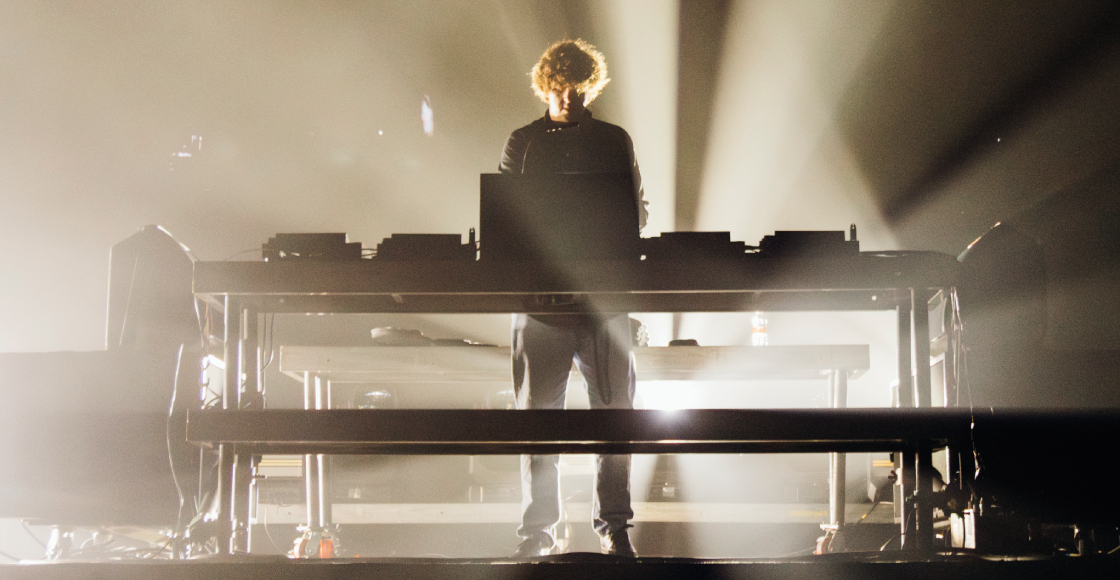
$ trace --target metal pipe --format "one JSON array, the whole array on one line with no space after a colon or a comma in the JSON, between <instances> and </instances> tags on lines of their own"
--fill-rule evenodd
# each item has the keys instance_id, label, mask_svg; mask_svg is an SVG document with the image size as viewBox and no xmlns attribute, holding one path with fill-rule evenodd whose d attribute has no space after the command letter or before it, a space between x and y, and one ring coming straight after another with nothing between
<instances>
[{"instance_id":1,"label":"metal pipe","mask_svg":"<svg viewBox=\"0 0 1120 580\"><path fill-rule=\"evenodd\" d=\"M913 310L911 306L912 296L908 293L903 293L900 298L897 309L898 315L898 396L899 407L905 408L914 406L913 393L913 387L912 336L911 314Z\"/></svg>"},{"instance_id":2,"label":"metal pipe","mask_svg":"<svg viewBox=\"0 0 1120 580\"><path fill-rule=\"evenodd\" d=\"M919 551L926 552L932 551L934 538L932 494L933 471L932 458L933 451L932 446L924 442L918 446L917 459L917 469L915 475L915 509L916 527L915 546Z\"/></svg>"},{"instance_id":3,"label":"metal pipe","mask_svg":"<svg viewBox=\"0 0 1120 580\"><path fill-rule=\"evenodd\" d=\"M927 288L912 288L914 354L915 376L914 384L916 392L915 402L918 407L927 408L932 406L932 385L930 363L929 303L931 294ZM913 463L915 467L914 513L915 525L915 548L922 552L932 550L934 535L933 530L932 477L933 464L932 460L933 448L924 442L917 447Z\"/></svg>"},{"instance_id":4,"label":"metal pipe","mask_svg":"<svg viewBox=\"0 0 1120 580\"><path fill-rule=\"evenodd\" d=\"M236 524L233 507L235 491L235 459L234 444L221 444L218 450L218 481L215 496L218 509L216 521L221 522L217 539L217 548L220 554L230 554L232 548L233 530ZM241 313L239 301L226 294L224 302L224 337L223 354L225 366L221 398L222 410L237 409L237 390L240 384L239 370L239 347L241 340Z\"/></svg>"},{"instance_id":5,"label":"metal pipe","mask_svg":"<svg viewBox=\"0 0 1120 580\"><path fill-rule=\"evenodd\" d=\"M921 288L911 288L913 311L913 325L916 402L919 407L932 407L932 387L930 367L929 305L930 293L927 289Z\"/></svg>"},{"instance_id":6,"label":"metal pipe","mask_svg":"<svg viewBox=\"0 0 1120 580\"><path fill-rule=\"evenodd\" d=\"M318 454L315 459L317 470L317 495L316 500L318 516L318 522L319 528L324 528L329 524L330 506L327 502L326 491L327 484L326 473L326 456L322 454ZM329 407L329 402L324 402L324 381L317 375L314 380L315 400L315 410L323 410Z\"/></svg>"},{"instance_id":7,"label":"metal pipe","mask_svg":"<svg viewBox=\"0 0 1120 580\"><path fill-rule=\"evenodd\" d=\"M249 502L251 490L251 456L235 454L232 458L233 466L233 472L230 497L230 508L231 520L230 524L231 536L229 544L230 553L247 553L249 549L248 527L249 507Z\"/></svg>"},{"instance_id":8,"label":"metal pipe","mask_svg":"<svg viewBox=\"0 0 1120 580\"><path fill-rule=\"evenodd\" d=\"M309 529L314 528L317 520L316 513L316 501L319 496L318 486L319 480L317 470L318 465L314 454L305 454L303 459L305 480L305 520ZM304 410L313 410L313 390L311 384L312 379L309 372L304 372Z\"/></svg>"},{"instance_id":9,"label":"metal pipe","mask_svg":"<svg viewBox=\"0 0 1120 580\"><path fill-rule=\"evenodd\" d=\"M236 341L237 355L235 364L227 364L227 373L231 366L235 369L237 378L236 399L236 409L242 409L253 404L257 396L256 347L258 340L258 323L256 311L250 307L241 307L239 314L240 338ZM252 457L247 455L233 456L233 468L229 500L230 504L231 532L230 549L231 553L247 553L249 549L249 535L248 524L253 462Z\"/></svg>"},{"instance_id":10,"label":"metal pipe","mask_svg":"<svg viewBox=\"0 0 1120 580\"><path fill-rule=\"evenodd\" d=\"M829 491L830 495L829 524L838 527L845 524L846 501L846 453L832 452L829 455ZM832 408L846 408L847 390L847 370L832 370L829 376L829 399Z\"/></svg>"},{"instance_id":11,"label":"metal pipe","mask_svg":"<svg viewBox=\"0 0 1120 580\"><path fill-rule=\"evenodd\" d=\"M898 406L903 409L914 407L912 373L912 304L913 298L912 293L906 292L899 297L898 306ZM897 476L894 501L895 515L901 523L901 541L903 549L907 543L907 524L911 511L905 500L911 491L903 476L904 472L913 468L913 453L905 449L900 449L895 452L895 471Z\"/></svg>"}]
</instances>

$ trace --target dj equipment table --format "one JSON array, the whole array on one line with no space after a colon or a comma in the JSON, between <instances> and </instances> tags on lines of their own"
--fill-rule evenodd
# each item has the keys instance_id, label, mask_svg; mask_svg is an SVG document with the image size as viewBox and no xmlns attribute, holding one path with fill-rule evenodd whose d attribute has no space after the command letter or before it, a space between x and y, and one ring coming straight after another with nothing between
<instances>
[{"instance_id":1,"label":"dj equipment table","mask_svg":"<svg viewBox=\"0 0 1120 580\"><path fill-rule=\"evenodd\" d=\"M850 256L781 258L752 253L729 259L560 262L547 267L536 263L470 261L438 262L346 261L196 262L194 288L196 295L224 310L226 378L221 410L192 412L187 430L190 441L219 445L221 518L231 524L219 544L233 553L247 550L250 457L264 453L432 453L493 454L520 453L672 453L897 451L915 475L914 489L902 492L915 498L912 530L903 529L905 548L929 549L933 543L932 449L960 440L962 415L951 411L877 410L754 411L700 410L682 416L694 420L666 425L663 415L647 411L565 411L555 418L549 412L264 410L260 392L258 316L263 313L485 313L688 312L894 310L898 313L900 407L931 406L927 304L934 292L951 286L957 263L951 256L927 252L865 253Z\"/></svg>"}]
</instances>

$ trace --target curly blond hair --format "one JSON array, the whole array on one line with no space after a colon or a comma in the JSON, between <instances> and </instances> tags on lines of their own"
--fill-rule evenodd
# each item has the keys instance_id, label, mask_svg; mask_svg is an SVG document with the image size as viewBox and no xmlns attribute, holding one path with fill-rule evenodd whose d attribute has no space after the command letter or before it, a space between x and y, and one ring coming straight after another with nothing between
<instances>
[{"instance_id":1,"label":"curly blond hair","mask_svg":"<svg viewBox=\"0 0 1120 580\"><path fill-rule=\"evenodd\" d=\"M548 103L548 93L553 90L561 90L570 87L585 95L585 104L589 104L598 96L609 81L605 57L592 45L581 39L572 40L564 39L553 44L545 51L540 60L529 73L532 79L532 87L536 95L544 102Z\"/></svg>"}]
</instances>

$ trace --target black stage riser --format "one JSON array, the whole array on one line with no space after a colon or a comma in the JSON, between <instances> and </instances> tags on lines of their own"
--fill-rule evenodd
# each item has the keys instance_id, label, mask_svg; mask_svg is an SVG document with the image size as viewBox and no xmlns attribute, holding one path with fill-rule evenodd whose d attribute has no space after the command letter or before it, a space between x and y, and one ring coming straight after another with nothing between
<instances>
[{"instance_id":1,"label":"black stage riser","mask_svg":"<svg viewBox=\"0 0 1120 580\"><path fill-rule=\"evenodd\" d=\"M702 579L737 580L818 580L836 578L868 580L906 579L911 580L1012 580L1048 578L1113 579L1120 575L1120 565L1112 558L1061 559L1034 561L989 561L962 557L952 561L839 561L827 558L787 562L736 562L677 560L644 560L619 562L589 554L586 561L516 563L497 561L302 561L253 559L239 562L129 563L72 563L0 567L0 577L13 580L149 580L155 578L166 580L288 580L345 580L368 579L389 580L551 580L598 578L656 580Z\"/></svg>"}]
</instances>

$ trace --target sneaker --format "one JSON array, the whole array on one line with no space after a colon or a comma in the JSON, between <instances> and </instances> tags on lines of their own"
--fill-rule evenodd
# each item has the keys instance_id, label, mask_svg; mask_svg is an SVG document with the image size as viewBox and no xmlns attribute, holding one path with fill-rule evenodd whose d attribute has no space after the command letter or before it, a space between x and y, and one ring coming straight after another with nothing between
<instances>
[{"instance_id":1,"label":"sneaker","mask_svg":"<svg viewBox=\"0 0 1120 580\"><path fill-rule=\"evenodd\" d=\"M636 552L634 547L629 538L627 530L630 526L628 525L621 528L611 531L606 535L601 537L601 547L602 553L615 556L628 557L632 558L636 556Z\"/></svg>"},{"instance_id":2,"label":"sneaker","mask_svg":"<svg viewBox=\"0 0 1120 580\"><path fill-rule=\"evenodd\" d=\"M554 542L551 536L543 532L537 532L526 538L519 544L512 557L516 559L545 556L550 554L554 546Z\"/></svg>"}]
</instances>

